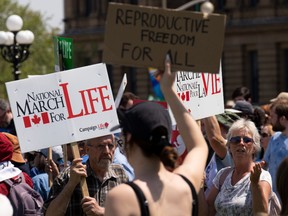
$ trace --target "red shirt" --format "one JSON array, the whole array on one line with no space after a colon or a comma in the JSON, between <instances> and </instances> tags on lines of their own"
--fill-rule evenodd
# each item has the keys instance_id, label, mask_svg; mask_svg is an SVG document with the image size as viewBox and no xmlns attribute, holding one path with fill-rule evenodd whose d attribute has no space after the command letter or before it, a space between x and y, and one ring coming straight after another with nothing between
<instances>
[{"instance_id":1,"label":"red shirt","mask_svg":"<svg viewBox=\"0 0 288 216\"><path fill-rule=\"evenodd\" d=\"M6 196L10 195L9 194L9 186L3 181L1 182L0 183L0 193ZM29 175L27 173L23 172L22 172L24 176L26 184L27 183L32 189L33 187L33 182ZM13 180L17 179L19 176L19 175L17 176L11 179Z\"/></svg>"}]
</instances>

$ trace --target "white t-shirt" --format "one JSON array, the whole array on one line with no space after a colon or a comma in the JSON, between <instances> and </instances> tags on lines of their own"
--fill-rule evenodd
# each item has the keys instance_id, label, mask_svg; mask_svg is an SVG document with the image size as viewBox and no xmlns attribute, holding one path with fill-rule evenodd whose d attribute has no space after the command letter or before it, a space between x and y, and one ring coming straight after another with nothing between
<instances>
[{"instance_id":1,"label":"white t-shirt","mask_svg":"<svg viewBox=\"0 0 288 216\"><path fill-rule=\"evenodd\" d=\"M216 198L214 203L216 211L216 215L219 216L236 215L241 216L253 215L252 202L252 192L250 188L250 172L246 175L233 186L231 184L231 179L234 169L231 169L224 182ZM260 181L267 181L270 185L272 189L272 182L270 173L262 169L262 172L260 176ZM213 181L214 186L219 190L220 182L219 184L220 177L223 172L227 167L219 171Z\"/></svg>"}]
</instances>

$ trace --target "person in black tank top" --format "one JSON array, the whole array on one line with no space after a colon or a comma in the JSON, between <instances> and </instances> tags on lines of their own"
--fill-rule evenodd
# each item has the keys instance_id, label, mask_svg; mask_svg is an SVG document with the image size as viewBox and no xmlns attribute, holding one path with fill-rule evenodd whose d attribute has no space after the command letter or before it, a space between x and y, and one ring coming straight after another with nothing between
<instances>
[{"instance_id":1,"label":"person in black tank top","mask_svg":"<svg viewBox=\"0 0 288 216\"><path fill-rule=\"evenodd\" d=\"M160 85L165 98L171 109L177 124L179 131L186 146L188 152L182 164L179 164L177 152L170 142L172 130L172 123L167 108L162 104L154 102L139 102L126 111L118 110L118 114L120 125L114 129L121 127L124 144L122 151L127 156L129 163L133 166L135 174L135 181L117 186L108 193L105 210L105 215L109 216L116 215L137 215L141 216L150 215L198 215L198 208L197 193L199 193L202 183L203 175L208 154L208 148L200 128L189 112L187 111L173 86L176 74L171 72L170 58L166 58L165 65L165 72L161 73Z\"/></svg>"}]
</instances>

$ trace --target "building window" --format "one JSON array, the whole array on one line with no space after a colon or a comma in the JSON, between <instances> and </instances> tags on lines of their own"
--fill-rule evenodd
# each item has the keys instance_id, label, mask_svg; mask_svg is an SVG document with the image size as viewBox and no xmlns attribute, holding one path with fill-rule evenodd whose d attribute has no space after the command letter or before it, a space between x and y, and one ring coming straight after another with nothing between
<instances>
[{"instance_id":1,"label":"building window","mask_svg":"<svg viewBox=\"0 0 288 216\"><path fill-rule=\"evenodd\" d=\"M285 91L288 91L288 49L284 49L283 56L284 60L284 64L283 67L284 65L284 69L285 85Z\"/></svg>"},{"instance_id":2,"label":"building window","mask_svg":"<svg viewBox=\"0 0 288 216\"><path fill-rule=\"evenodd\" d=\"M287 44L278 44L277 49L277 58L278 62L277 67L277 91L288 91L288 49Z\"/></svg>"},{"instance_id":3,"label":"building window","mask_svg":"<svg viewBox=\"0 0 288 216\"><path fill-rule=\"evenodd\" d=\"M86 0L85 3L85 13L84 11L85 15L85 16L89 16L91 12L92 8L92 0Z\"/></svg>"},{"instance_id":4,"label":"building window","mask_svg":"<svg viewBox=\"0 0 288 216\"><path fill-rule=\"evenodd\" d=\"M248 71L250 75L250 90L252 94L252 99L254 102L258 102L259 100L259 78L258 61L258 55L257 51L253 50L248 52Z\"/></svg>"},{"instance_id":5,"label":"building window","mask_svg":"<svg viewBox=\"0 0 288 216\"><path fill-rule=\"evenodd\" d=\"M257 7L257 6L259 2L259 0L249 0L250 2L250 7Z\"/></svg>"},{"instance_id":6,"label":"building window","mask_svg":"<svg viewBox=\"0 0 288 216\"><path fill-rule=\"evenodd\" d=\"M218 11L224 11L225 9L226 4L226 0L217 0L216 5L217 12Z\"/></svg>"},{"instance_id":7,"label":"building window","mask_svg":"<svg viewBox=\"0 0 288 216\"><path fill-rule=\"evenodd\" d=\"M129 67L123 66L122 68L123 74L126 73L127 77L127 81L128 81L127 83L126 90L135 93L133 94L137 94L137 73L135 68L133 67Z\"/></svg>"}]
</instances>

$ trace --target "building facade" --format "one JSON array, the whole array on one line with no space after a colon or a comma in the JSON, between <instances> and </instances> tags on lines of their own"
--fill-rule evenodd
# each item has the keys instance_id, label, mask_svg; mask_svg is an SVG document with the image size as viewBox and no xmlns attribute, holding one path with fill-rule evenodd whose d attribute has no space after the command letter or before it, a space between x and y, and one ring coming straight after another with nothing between
<instances>
[{"instance_id":1,"label":"building facade","mask_svg":"<svg viewBox=\"0 0 288 216\"><path fill-rule=\"evenodd\" d=\"M253 103L260 104L268 103L270 99L275 97L280 91L288 91L288 0L211 0L215 7L215 13L226 14L227 19L223 53L222 62L224 97L227 100L231 99L232 92L236 87L245 86L251 90ZM65 31L63 36L73 38L75 62L75 67L78 67L102 62L103 45L104 41L105 22L109 1L105 0L64 0L65 14ZM126 90L134 92L143 99L147 99L149 95L153 95L153 91L149 76L148 69L142 68L136 68L107 65L108 70L113 91L116 95L124 73L127 73L128 83ZM114 2L152 6L172 8L177 8L190 1L184 0L115 0ZM200 5L196 5L186 10L200 11ZM114 39L117 40L117 34Z\"/></svg>"}]
</instances>

